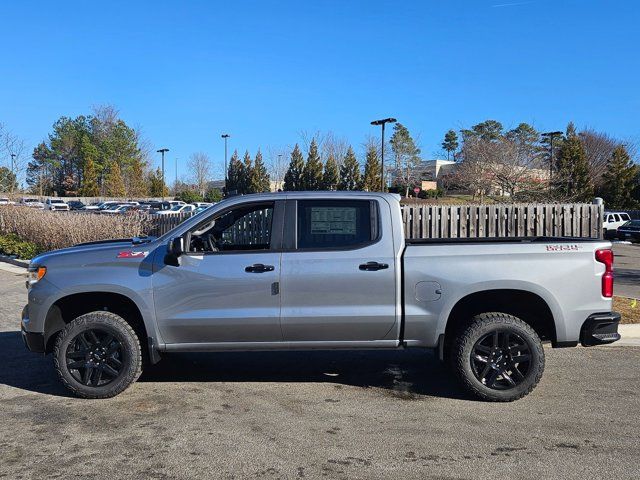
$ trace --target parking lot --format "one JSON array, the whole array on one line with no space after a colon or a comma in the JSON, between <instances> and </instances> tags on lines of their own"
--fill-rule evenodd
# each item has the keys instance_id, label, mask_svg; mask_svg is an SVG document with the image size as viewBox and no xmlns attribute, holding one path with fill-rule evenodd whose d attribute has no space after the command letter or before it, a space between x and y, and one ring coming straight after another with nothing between
<instances>
[{"instance_id":1,"label":"parking lot","mask_svg":"<svg viewBox=\"0 0 640 480\"><path fill-rule=\"evenodd\" d=\"M419 352L357 353L237 353L175 355L167 358L125 393L113 399L89 401L69 397L57 381L50 359L27 352L20 341L18 319L26 294L22 275L0 271L0 427L0 477L15 478L393 478L501 478L516 475L520 478L633 478L640 468L640 370L640 347L612 347L547 350L547 372L532 395L512 404L490 404L469 400L430 354Z\"/></svg>"},{"instance_id":2,"label":"parking lot","mask_svg":"<svg viewBox=\"0 0 640 480\"><path fill-rule=\"evenodd\" d=\"M640 244L631 244L615 243L613 247L615 258L615 294L621 296L640 299Z\"/></svg>"}]
</instances>

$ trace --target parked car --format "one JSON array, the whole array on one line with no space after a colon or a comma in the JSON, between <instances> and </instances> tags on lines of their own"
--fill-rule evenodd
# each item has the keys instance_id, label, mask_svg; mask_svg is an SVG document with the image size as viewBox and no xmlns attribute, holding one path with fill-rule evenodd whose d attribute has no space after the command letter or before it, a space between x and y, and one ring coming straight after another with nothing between
<instances>
[{"instance_id":1,"label":"parked car","mask_svg":"<svg viewBox=\"0 0 640 480\"><path fill-rule=\"evenodd\" d=\"M194 202L192 203L197 209L202 207L207 208L213 205L213 203L207 202Z\"/></svg>"},{"instance_id":2,"label":"parked car","mask_svg":"<svg viewBox=\"0 0 640 480\"><path fill-rule=\"evenodd\" d=\"M625 212L604 212L603 232L604 238L607 239L615 238L618 227L622 226L625 223L630 220L629 214Z\"/></svg>"},{"instance_id":3,"label":"parked car","mask_svg":"<svg viewBox=\"0 0 640 480\"><path fill-rule=\"evenodd\" d=\"M0 197L0 205L15 205L15 202L6 197Z\"/></svg>"},{"instance_id":4,"label":"parked car","mask_svg":"<svg viewBox=\"0 0 640 480\"><path fill-rule=\"evenodd\" d=\"M69 205L61 199L57 198L50 198L45 201L45 209L52 211L69 211Z\"/></svg>"},{"instance_id":5,"label":"parked car","mask_svg":"<svg viewBox=\"0 0 640 480\"><path fill-rule=\"evenodd\" d=\"M108 398L123 391L142 374L143 358L154 364L164 352L333 349L391 349L430 348L449 363L464 387L481 400L512 401L531 393L542 376L545 362L543 340L555 347L587 346L611 343L621 338L617 331L620 315L612 311L613 279L613 255L610 241L567 238L473 238L406 240L398 195L360 192L289 192L230 197L200 215L191 217L160 238L94 242L39 255L29 264L28 304L22 312L21 333L29 350L54 354L56 370L64 385L79 397Z\"/></svg>"},{"instance_id":6,"label":"parked car","mask_svg":"<svg viewBox=\"0 0 640 480\"><path fill-rule=\"evenodd\" d=\"M137 208L137 205L132 204L128 203L121 203L112 205L105 209L100 211L101 214L113 215L114 214L122 214L128 211L133 207Z\"/></svg>"},{"instance_id":7,"label":"parked car","mask_svg":"<svg viewBox=\"0 0 640 480\"><path fill-rule=\"evenodd\" d=\"M43 209L45 208L45 204L39 200L38 199L30 198L22 198L20 202L20 205L30 207L30 208Z\"/></svg>"},{"instance_id":8,"label":"parked car","mask_svg":"<svg viewBox=\"0 0 640 480\"><path fill-rule=\"evenodd\" d=\"M168 210L162 210L155 212L155 215L167 215L183 213L191 213L195 211L196 207L190 204L186 204L177 204Z\"/></svg>"},{"instance_id":9,"label":"parked car","mask_svg":"<svg viewBox=\"0 0 640 480\"><path fill-rule=\"evenodd\" d=\"M70 210L74 211L81 210L85 207L85 204L83 202L76 200L71 200L73 201L69 201L68 203Z\"/></svg>"},{"instance_id":10,"label":"parked car","mask_svg":"<svg viewBox=\"0 0 640 480\"><path fill-rule=\"evenodd\" d=\"M150 203L150 210L154 213L158 211L168 210L172 208L173 206L167 201L162 202L158 201L156 201Z\"/></svg>"},{"instance_id":11,"label":"parked car","mask_svg":"<svg viewBox=\"0 0 640 480\"><path fill-rule=\"evenodd\" d=\"M103 203L101 202L94 202L88 205L84 205L81 210L86 211L95 211L99 210L100 206Z\"/></svg>"},{"instance_id":12,"label":"parked car","mask_svg":"<svg viewBox=\"0 0 640 480\"><path fill-rule=\"evenodd\" d=\"M97 210L99 212L101 212L111 208L113 208L123 203L124 202L118 201L106 201L99 204Z\"/></svg>"},{"instance_id":13,"label":"parked car","mask_svg":"<svg viewBox=\"0 0 640 480\"><path fill-rule=\"evenodd\" d=\"M617 237L621 240L627 240L633 242L640 242L640 220L630 220L623 225L617 228Z\"/></svg>"}]
</instances>

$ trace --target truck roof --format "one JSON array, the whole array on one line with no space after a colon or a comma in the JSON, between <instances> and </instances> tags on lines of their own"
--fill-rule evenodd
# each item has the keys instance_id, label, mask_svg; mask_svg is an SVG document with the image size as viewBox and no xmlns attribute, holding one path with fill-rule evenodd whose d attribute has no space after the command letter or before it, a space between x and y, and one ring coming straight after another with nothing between
<instances>
[{"instance_id":1,"label":"truck roof","mask_svg":"<svg viewBox=\"0 0 640 480\"><path fill-rule=\"evenodd\" d=\"M262 199L269 200L287 198L299 198L303 199L324 198L336 197L337 198L370 196L371 197L381 197L397 201L401 198L399 194L378 192L352 191L284 191L282 192L274 192L240 195L229 197L225 200L244 198L242 199Z\"/></svg>"}]
</instances>

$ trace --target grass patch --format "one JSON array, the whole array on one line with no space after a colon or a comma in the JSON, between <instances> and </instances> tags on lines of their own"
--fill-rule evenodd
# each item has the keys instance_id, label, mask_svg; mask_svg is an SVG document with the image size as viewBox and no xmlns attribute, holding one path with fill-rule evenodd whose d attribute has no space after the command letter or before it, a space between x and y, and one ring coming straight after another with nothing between
<instances>
[{"instance_id":1,"label":"grass patch","mask_svg":"<svg viewBox=\"0 0 640 480\"><path fill-rule=\"evenodd\" d=\"M614 296L613 301L613 310L618 312L622 315L621 322L623 324L636 324L640 323L640 300L624 297Z\"/></svg>"}]
</instances>

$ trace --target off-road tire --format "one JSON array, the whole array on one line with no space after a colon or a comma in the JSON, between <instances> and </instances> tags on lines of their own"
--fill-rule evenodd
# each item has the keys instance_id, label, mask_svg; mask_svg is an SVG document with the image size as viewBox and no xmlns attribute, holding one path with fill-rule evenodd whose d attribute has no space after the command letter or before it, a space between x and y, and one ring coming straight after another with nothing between
<instances>
[{"instance_id":1,"label":"off-road tire","mask_svg":"<svg viewBox=\"0 0 640 480\"><path fill-rule=\"evenodd\" d=\"M83 398L110 398L122 392L138 379L142 371L142 354L139 339L131 326L122 317L107 311L94 311L80 316L68 323L56 339L53 355L54 365L61 381L68 389L76 395ZM118 355L118 361L121 365L118 375L113 377L105 385L87 385L77 379L79 369L75 371L75 377L68 365L67 357L71 342L75 341L81 333L92 332L104 332L104 334L113 336L113 345L119 342Z\"/></svg>"},{"instance_id":2,"label":"off-road tire","mask_svg":"<svg viewBox=\"0 0 640 480\"><path fill-rule=\"evenodd\" d=\"M542 377L545 364L545 356L541 340L531 326L515 316L498 312L489 312L474 316L466 327L461 330L452 348L450 360L452 364L452 368L464 388L475 397L485 401L502 402L510 402L524 397L534 389ZM516 338L525 342L528 348L529 360L528 368L521 381L514 386L501 389L490 388L474 374L472 363L472 354L477 344L489 334L493 334L497 331L501 335L507 332Z\"/></svg>"}]
</instances>

